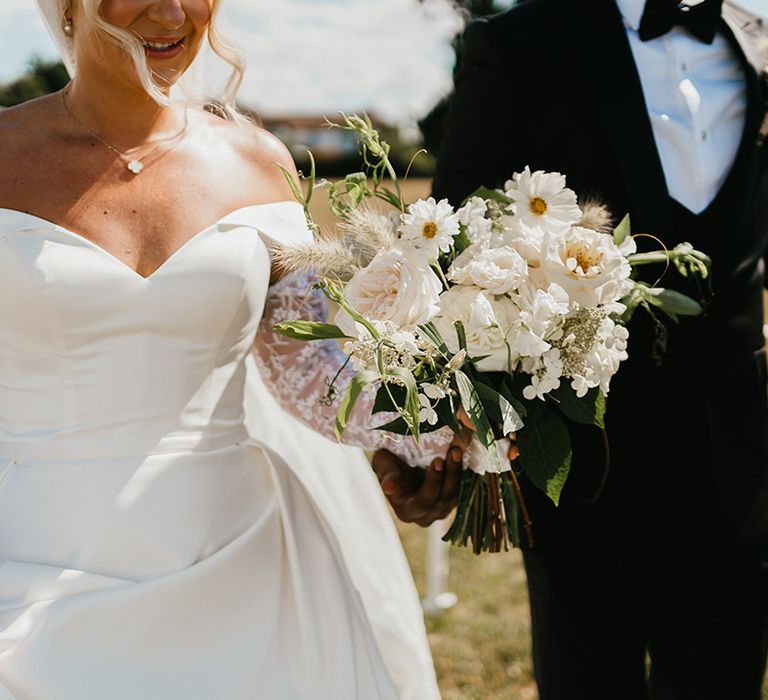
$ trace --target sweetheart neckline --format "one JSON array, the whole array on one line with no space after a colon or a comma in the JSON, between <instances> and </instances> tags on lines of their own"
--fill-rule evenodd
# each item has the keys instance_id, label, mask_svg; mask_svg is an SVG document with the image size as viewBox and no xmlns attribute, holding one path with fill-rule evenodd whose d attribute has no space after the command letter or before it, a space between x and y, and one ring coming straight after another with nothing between
<instances>
[{"instance_id":1,"label":"sweetheart neckline","mask_svg":"<svg viewBox=\"0 0 768 700\"><path fill-rule=\"evenodd\" d=\"M282 200L242 206L227 213L215 221L195 233L177 248L157 267L148 275L143 275L124 261L99 244L77 232L43 217L20 210L7 207L0 207L0 212L8 212L37 220L60 232L64 233L84 243L118 264L126 271L141 281L149 282L195 241L215 228L225 223L230 218L247 210L279 205L293 205L301 207L300 203L294 200Z\"/></svg>"}]
</instances>

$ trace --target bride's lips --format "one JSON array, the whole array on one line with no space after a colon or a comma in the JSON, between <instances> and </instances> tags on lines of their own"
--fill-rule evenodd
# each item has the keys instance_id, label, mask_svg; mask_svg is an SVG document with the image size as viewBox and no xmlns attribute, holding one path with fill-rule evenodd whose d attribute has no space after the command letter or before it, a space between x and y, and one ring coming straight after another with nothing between
<instances>
[{"instance_id":1,"label":"bride's lips","mask_svg":"<svg viewBox=\"0 0 768 700\"><path fill-rule=\"evenodd\" d=\"M176 57L184 48L186 36L182 37L153 37L144 39L144 46L145 54L148 58L166 60Z\"/></svg>"}]
</instances>

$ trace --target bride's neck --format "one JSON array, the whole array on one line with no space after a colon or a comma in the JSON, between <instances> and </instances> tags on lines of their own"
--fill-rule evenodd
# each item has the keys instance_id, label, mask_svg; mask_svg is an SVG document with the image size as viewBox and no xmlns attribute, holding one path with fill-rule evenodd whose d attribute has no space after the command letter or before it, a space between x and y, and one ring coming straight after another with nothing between
<instances>
[{"instance_id":1,"label":"bride's neck","mask_svg":"<svg viewBox=\"0 0 768 700\"><path fill-rule=\"evenodd\" d=\"M158 104L138 85L119 85L109 76L83 75L79 74L66 89L66 105L81 127L86 127L123 150L127 150L172 133L178 129L182 119L179 109Z\"/></svg>"}]
</instances>

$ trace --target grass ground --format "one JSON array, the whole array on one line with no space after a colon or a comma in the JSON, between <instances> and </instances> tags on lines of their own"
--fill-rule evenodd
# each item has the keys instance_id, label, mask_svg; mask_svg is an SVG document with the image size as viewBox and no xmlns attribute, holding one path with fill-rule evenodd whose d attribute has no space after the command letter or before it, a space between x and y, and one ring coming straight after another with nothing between
<instances>
[{"instance_id":1,"label":"grass ground","mask_svg":"<svg viewBox=\"0 0 768 700\"><path fill-rule=\"evenodd\" d=\"M427 617L427 629L443 700L533 700L537 697L530 660L530 630L525 576L519 551L504 554L475 556L465 549L453 547L450 552L451 565L448 589L458 595L458 604L435 617ZM424 596L425 564L427 532L417 526L400 524L399 529L420 593ZM768 673L763 686L763 700L768 700Z\"/></svg>"},{"instance_id":2,"label":"grass ground","mask_svg":"<svg viewBox=\"0 0 768 700\"><path fill-rule=\"evenodd\" d=\"M519 551L502 554L476 557L469 550L453 547L450 553L451 562L449 590L458 596L458 604L437 616L427 618L427 629L440 685L444 700L531 700L536 697L530 660L528 606L525 578ZM425 579L426 531L417 526L400 525L400 533L421 594Z\"/></svg>"}]
</instances>

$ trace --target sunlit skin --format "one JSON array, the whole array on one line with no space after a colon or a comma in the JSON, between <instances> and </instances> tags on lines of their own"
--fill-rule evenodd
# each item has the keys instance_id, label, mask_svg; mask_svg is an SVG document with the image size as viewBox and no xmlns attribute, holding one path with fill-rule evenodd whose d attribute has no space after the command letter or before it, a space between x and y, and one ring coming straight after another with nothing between
<instances>
[{"instance_id":1,"label":"sunlit skin","mask_svg":"<svg viewBox=\"0 0 768 700\"><path fill-rule=\"evenodd\" d=\"M143 90L130 57L92 24L77 0L70 2L66 17L72 21L77 75L67 90L67 102L77 122L66 113L60 92L0 113L0 149L5 157L0 177L0 206L31 212L88 238L141 275L147 277L191 237L231 211L246 205L293 199L278 163L296 175L291 155L277 139L255 126L234 124L195 108L160 106ZM175 82L193 61L207 33L215 0L105 0L100 15L114 26L132 32L146 41L183 37L183 49L169 55L148 51L148 66L167 84ZM142 159L147 165L138 177L126 172L126 161L85 131L92 131L120 151Z\"/></svg>"}]
</instances>

